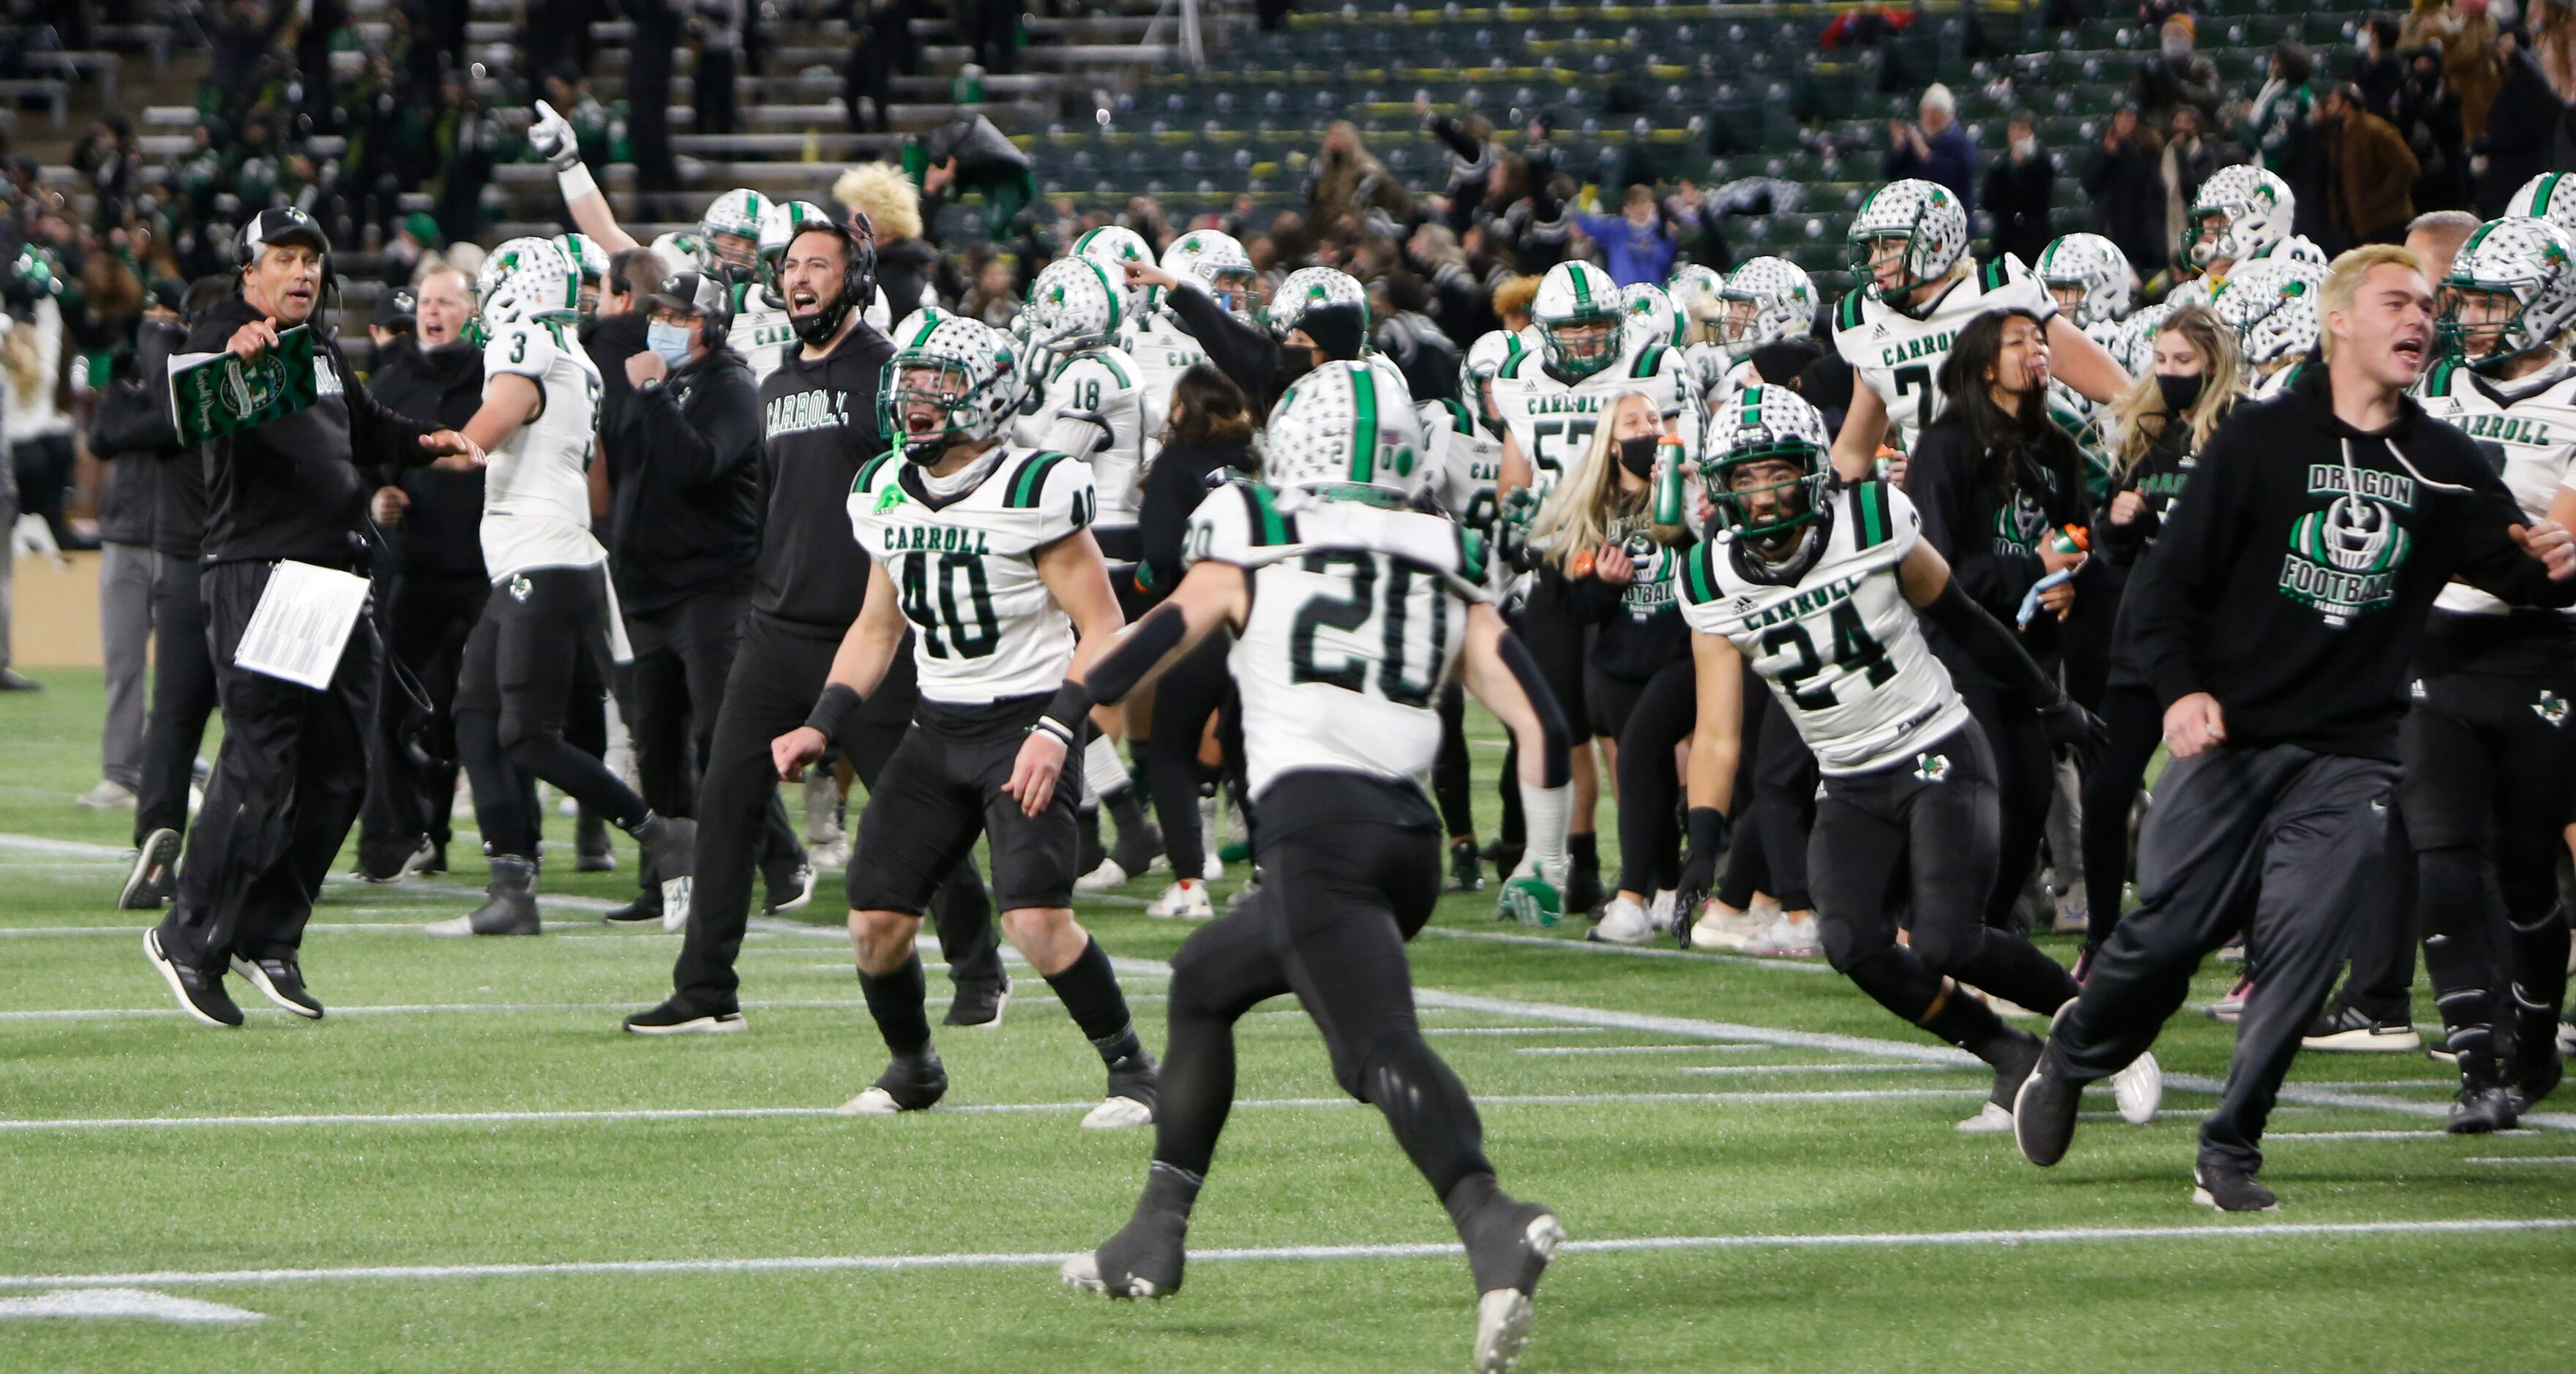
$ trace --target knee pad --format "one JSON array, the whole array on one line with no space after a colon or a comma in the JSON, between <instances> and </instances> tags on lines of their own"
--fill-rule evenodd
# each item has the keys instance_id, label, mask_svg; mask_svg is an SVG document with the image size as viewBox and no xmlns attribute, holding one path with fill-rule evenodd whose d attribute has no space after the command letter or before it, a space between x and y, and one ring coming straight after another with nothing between
<instances>
[{"instance_id":1,"label":"knee pad","mask_svg":"<svg viewBox=\"0 0 2576 1374\"><path fill-rule=\"evenodd\" d=\"M1955 923L1917 921L1911 932L1911 948L1926 967L1937 974L1954 974L1961 963L1972 957L1985 932L1984 926L1971 923L1962 928L1955 928Z\"/></svg>"},{"instance_id":2,"label":"knee pad","mask_svg":"<svg viewBox=\"0 0 2576 1374\"><path fill-rule=\"evenodd\" d=\"M2416 856L2419 903L2431 913L2459 912L2459 919L2483 919L2485 898L2483 866L2477 849L2467 847L2448 847L2418 851Z\"/></svg>"},{"instance_id":3,"label":"knee pad","mask_svg":"<svg viewBox=\"0 0 2576 1374\"><path fill-rule=\"evenodd\" d=\"M1829 914L1818 913L1819 942L1830 966L1848 977L1865 960L1881 951L1895 947L1893 937L1886 932L1865 930L1851 922Z\"/></svg>"}]
</instances>

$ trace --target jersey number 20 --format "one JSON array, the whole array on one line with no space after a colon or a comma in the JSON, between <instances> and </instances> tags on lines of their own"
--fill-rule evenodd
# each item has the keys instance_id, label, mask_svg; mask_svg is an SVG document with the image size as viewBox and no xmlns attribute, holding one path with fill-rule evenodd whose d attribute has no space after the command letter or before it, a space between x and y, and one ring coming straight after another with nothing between
<instances>
[{"instance_id":1,"label":"jersey number 20","mask_svg":"<svg viewBox=\"0 0 2576 1374\"><path fill-rule=\"evenodd\" d=\"M1370 665L1364 655L1346 654L1330 667L1319 660L1317 637L1327 627L1365 641L1373 622L1378 628L1379 648L1375 670L1379 693L1391 702L1416 708L1427 706L1447 660L1450 633L1448 600L1436 574L1383 554L1320 552L1304 555L1302 569L1312 575L1346 574L1349 588L1347 596L1313 595L1300 607L1291 624L1291 676L1294 684L1323 684L1354 692L1365 692ZM1408 679L1406 658L1415 643L1411 622L1417 592L1428 590L1428 630L1421 638L1428 648L1428 670L1419 684Z\"/></svg>"}]
</instances>

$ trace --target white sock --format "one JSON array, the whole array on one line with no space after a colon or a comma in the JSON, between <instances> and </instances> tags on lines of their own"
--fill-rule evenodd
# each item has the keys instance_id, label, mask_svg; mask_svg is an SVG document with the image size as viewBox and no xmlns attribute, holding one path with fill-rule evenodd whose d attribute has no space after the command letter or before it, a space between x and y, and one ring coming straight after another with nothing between
<instances>
[{"instance_id":1,"label":"white sock","mask_svg":"<svg viewBox=\"0 0 2576 1374\"><path fill-rule=\"evenodd\" d=\"M1092 798L1103 800L1112 799L1128 790L1132 784L1115 742L1106 734L1095 737L1085 749L1084 768L1087 789Z\"/></svg>"},{"instance_id":2,"label":"white sock","mask_svg":"<svg viewBox=\"0 0 2576 1374\"><path fill-rule=\"evenodd\" d=\"M1570 784L1549 788L1518 782L1524 813L1527 841L1522 860L1512 876L1517 877L1537 873L1552 882L1562 882L1570 867L1567 844L1573 793Z\"/></svg>"}]
</instances>

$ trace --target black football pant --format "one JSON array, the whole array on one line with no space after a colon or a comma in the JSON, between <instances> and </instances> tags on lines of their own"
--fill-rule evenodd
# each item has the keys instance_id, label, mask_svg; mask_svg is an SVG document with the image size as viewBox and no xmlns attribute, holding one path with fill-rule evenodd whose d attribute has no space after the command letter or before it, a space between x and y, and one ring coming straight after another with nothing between
<instances>
[{"instance_id":1,"label":"black football pant","mask_svg":"<svg viewBox=\"0 0 2576 1374\"><path fill-rule=\"evenodd\" d=\"M604 713L607 594L603 566L529 568L490 586L484 613L467 637L454 706L458 741L486 845L493 854L536 858L540 831L532 782L543 779L631 834L650 814L644 799L604 765L592 740L587 748L568 737L567 720Z\"/></svg>"},{"instance_id":2,"label":"black football pant","mask_svg":"<svg viewBox=\"0 0 2576 1374\"><path fill-rule=\"evenodd\" d=\"M208 643L206 611L201 592L201 564L194 556L156 553L152 597L154 636L153 691L147 718L135 829L137 847L155 830L166 829L184 833L188 827L189 792L207 721L218 705L217 678Z\"/></svg>"},{"instance_id":3,"label":"black football pant","mask_svg":"<svg viewBox=\"0 0 2576 1374\"><path fill-rule=\"evenodd\" d=\"M2220 1104L2199 1132L2201 1161L2250 1172L2261 1166L2260 1136L2304 1034L2376 906L2390 900L2385 865L2387 814L2398 765L2382 760L2317 754L2293 745L2225 746L2174 762L2164 773L2139 843L2140 906L2121 918L2096 954L2080 997L2052 1032L2042 1070L2070 1082L2091 1082L2111 1075L2146 1051L2188 994L2190 980L2203 958L2242 931L2261 970L2237 1025L2236 1045Z\"/></svg>"},{"instance_id":4,"label":"black football pant","mask_svg":"<svg viewBox=\"0 0 2576 1374\"><path fill-rule=\"evenodd\" d=\"M1198 805L1201 778L1200 747L1210 719L1220 716L1234 690L1226 659L1233 643L1231 635L1210 635L1155 680L1150 737L1145 744L1153 804L1174 878L1196 878L1203 872L1205 852Z\"/></svg>"},{"instance_id":5,"label":"black football pant","mask_svg":"<svg viewBox=\"0 0 2576 1374\"><path fill-rule=\"evenodd\" d=\"M458 577L406 570L392 579L384 618L385 656L372 726L371 773L361 811L361 841L411 847L423 833L443 846L450 839L450 818L459 769L453 709L466 643L490 595L490 584L478 573ZM411 695L415 689L427 698L427 709Z\"/></svg>"},{"instance_id":6,"label":"black football pant","mask_svg":"<svg viewBox=\"0 0 2576 1374\"><path fill-rule=\"evenodd\" d=\"M740 981L734 967L744 937L761 838L777 798L779 781L770 749L773 740L803 724L826 683L840 636L800 630L756 612L749 617L718 707L697 801L698 842L692 900L683 949L674 966L675 995L701 1007L730 1007ZM954 982L994 981L1002 975L990 899L970 857L959 865L931 899L931 917ZM871 784L902 738L918 693L908 638L876 693L847 721L833 746L850 761L862 784Z\"/></svg>"},{"instance_id":7,"label":"black football pant","mask_svg":"<svg viewBox=\"0 0 2576 1374\"><path fill-rule=\"evenodd\" d=\"M1745 667L1743 757L1737 773L1738 827L1715 895L1731 909L1746 910L1756 890L1769 892L1786 911L1812 910L1814 903L1808 876L1808 841L1814 825L1819 772L1816 759L1769 687L1748 662Z\"/></svg>"},{"instance_id":8,"label":"black football pant","mask_svg":"<svg viewBox=\"0 0 2576 1374\"><path fill-rule=\"evenodd\" d=\"M159 927L163 952L175 963L220 969L234 954L252 960L294 956L314 900L357 814L365 781L365 733L377 671L374 641L361 625L352 629L327 687L317 690L234 666L234 658L272 571L269 562L238 562L205 566L200 581L225 733L196 825L190 832L175 903Z\"/></svg>"},{"instance_id":9,"label":"black football pant","mask_svg":"<svg viewBox=\"0 0 2576 1374\"><path fill-rule=\"evenodd\" d=\"M626 622L634 656L628 678L635 711L628 723L644 798L659 815L693 817L726 683L739 649L751 597L747 592L697 595L650 614L627 613ZM804 864L805 854L781 800L773 793L760 841L760 869L773 884ZM645 906L658 909L660 892L655 887L642 893Z\"/></svg>"},{"instance_id":10,"label":"black football pant","mask_svg":"<svg viewBox=\"0 0 2576 1374\"><path fill-rule=\"evenodd\" d=\"M2120 916L2131 858L2130 822L2146 771L2162 741L2162 713L2151 690L2139 685L2122 684L2109 687L2103 695L2100 714L2109 732L2109 745L2084 775L2081 794L2082 850L2088 902L2088 943L2097 946L2106 940Z\"/></svg>"}]
</instances>

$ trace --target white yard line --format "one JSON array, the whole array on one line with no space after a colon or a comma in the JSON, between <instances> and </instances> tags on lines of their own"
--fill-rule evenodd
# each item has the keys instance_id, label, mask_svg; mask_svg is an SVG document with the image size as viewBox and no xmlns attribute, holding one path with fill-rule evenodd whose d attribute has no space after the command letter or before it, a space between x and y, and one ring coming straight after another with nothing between
<instances>
[{"instance_id":1,"label":"white yard line","mask_svg":"<svg viewBox=\"0 0 2576 1374\"><path fill-rule=\"evenodd\" d=\"M1675 1071L1685 1074L1708 1076L1746 1076L1812 1073L1821 1074L1917 1072L1949 1072L1951 1066L1928 1064L1787 1064L1770 1065L1680 1066Z\"/></svg>"},{"instance_id":2,"label":"white yard line","mask_svg":"<svg viewBox=\"0 0 2576 1374\"><path fill-rule=\"evenodd\" d=\"M1453 927L1425 926L1419 935L1433 937L1543 947L1569 952L1745 966L1813 974L1829 974L1832 970L1825 964L1794 960L1757 958L1748 956L1650 946L1626 946L1582 940L1491 931L1462 930Z\"/></svg>"},{"instance_id":3,"label":"white yard line","mask_svg":"<svg viewBox=\"0 0 2576 1374\"><path fill-rule=\"evenodd\" d=\"M1501 1026L1497 1027L1425 1027L1422 1032L1426 1036L1554 1036L1596 1034L1604 1033L1602 1028L1553 1026ZM1552 1053L1549 1047L1517 1048L1516 1053ZM1697 1049L1709 1047L1690 1046L1681 1048Z\"/></svg>"},{"instance_id":4,"label":"white yard line","mask_svg":"<svg viewBox=\"0 0 2576 1374\"><path fill-rule=\"evenodd\" d=\"M131 1288L76 1288L34 1296L0 1299L0 1319L147 1319L184 1324L241 1323L265 1320L264 1315L234 1306Z\"/></svg>"},{"instance_id":5,"label":"white yard line","mask_svg":"<svg viewBox=\"0 0 2576 1374\"><path fill-rule=\"evenodd\" d=\"M2525 1157L2470 1157L2463 1159L2463 1163L2486 1165L2576 1165L2576 1156L2529 1156Z\"/></svg>"},{"instance_id":6,"label":"white yard line","mask_svg":"<svg viewBox=\"0 0 2576 1374\"><path fill-rule=\"evenodd\" d=\"M1514 1053L1522 1055L1547 1056L1690 1053L1765 1051L1775 1047L1761 1044L1715 1042L1673 1045L1569 1046L1516 1047ZM1591 1028L1566 1027L1565 1032Z\"/></svg>"},{"instance_id":7,"label":"white yard line","mask_svg":"<svg viewBox=\"0 0 2576 1374\"><path fill-rule=\"evenodd\" d=\"M2437 1129L2426 1130L2390 1129L2381 1130L2267 1131L2263 1138L2265 1143L2286 1140L2361 1141L2374 1140L2438 1141L2457 1138ZM2513 1130L2491 1134L2513 1136L2535 1136L2543 1133L2535 1130Z\"/></svg>"},{"instance_id":8,"label":"white yard line","mask_svg":"<svg viewBox=\"0 0 2576 1374\"><path fill-rule=\"evenodd\" d=\"M128 848L14 833L0 833L0 851L10 851L63 858L116 860L130 862L134 852Z\"/></svg>"},{"instance_id":9,"label":"white yard line","mask_svg":"<svg viewBox=\"0 0 2576 1374\"><path fill-rule=\"evenodd\" d=\"M954 1252L931 1254L365 1266L328 1268L163 1271L124 1274L0 1275L0 1288L85 1288L191 1284L246 1285L341 1281L427 1281L492 1278L874 1271L1052 1266L1067 1256L1059 1252ZM2536 1218L2313 1223L2253 1222L2154 1227L2057 1228L1926 1232L1811 1233L1643 1237L1568 1241L1560 1254L1644 1253L1725 1249L1888 1248L2182 1240L2262 1240L2362 1236L2427 1236L2554 1232L2576 1228L2576 1219ZM1397 1260L1456 1256L1462 1251L1452 1242L1267 1247L1194 1250L1192 1262Z\"/></svg>"}]
</instances>

